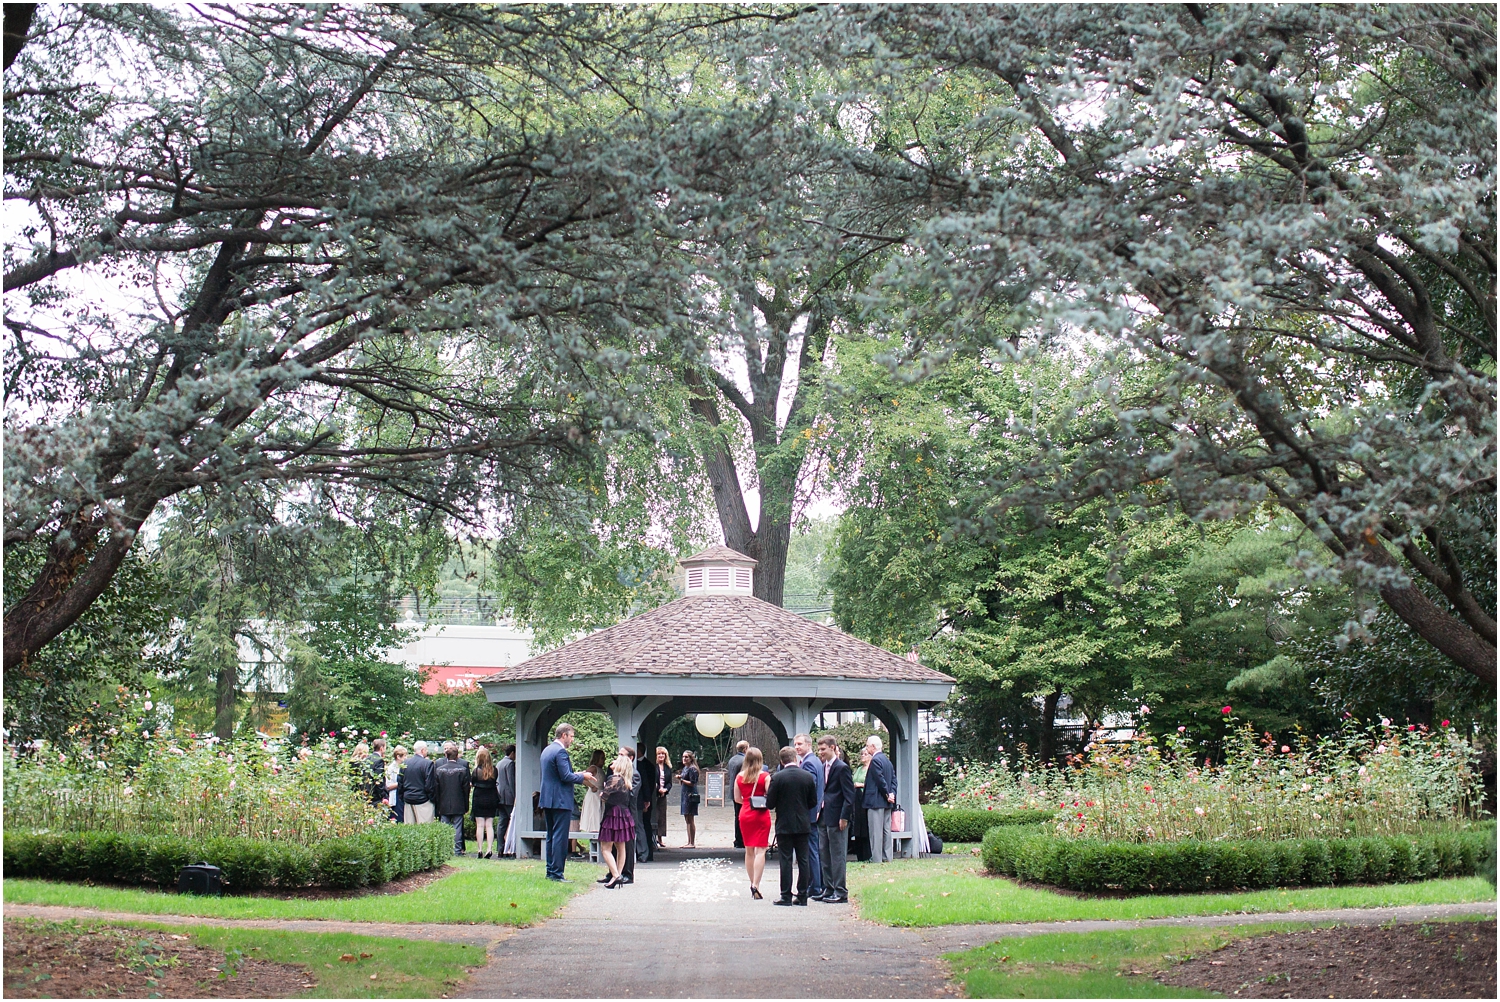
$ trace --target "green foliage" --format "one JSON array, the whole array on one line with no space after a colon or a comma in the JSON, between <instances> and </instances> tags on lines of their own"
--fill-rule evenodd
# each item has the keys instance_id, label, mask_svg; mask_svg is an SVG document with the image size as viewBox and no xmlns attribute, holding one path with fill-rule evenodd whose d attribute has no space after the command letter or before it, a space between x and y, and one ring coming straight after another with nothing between
<instances>
[{"instance_id":1,"label":"green foliage","mask_svg":"<svg viewBox=\"0 0 1500 1002\"><path fill-rule=\"evenodd\" d=\"M17 744L40 739L56 744L71 741L70 729L84 720L101 729L121 722L115 698L120 687L133 691L151 685L156 674L170 665L161 648L170 636L173 605L169 583L156 564L134 552L126 557L110 586L72 628L5 674L4 723L10 741ZM4 592L8 605L21 597L31 577L41 568L44 554L37 544L6 546L4 558Z\"/></svg>"},{"instance_id":2,"label":"green foliage","mask_svg":"<svg viewBox=\"0 0 1500 1002\"><path fill-rule=\"evenodd\" d=\"M1460 829L1399 836L1374 836L1340 839L1229 840L1217 841L1189 840L1141 843L1095 839L1066 839L1025 827L996 827L985 834L980 852L986 868L995 874L1087 892L1177 892L1285 886L1399 882L1476 874L1483 855L1496 839L1493 823Z\"/></svg>"},{"instance_id":3,"label":"green foliage","mask_svg":"<svg viewBox=\"0 0 1500 1002\"><path fill-rule=\"evenodd\" d=\"M1294 837L1416 834L1477 816L1481 803L1475 746L1451 729L1395 728L1388 720L1364 729L1351 722L1333 734L1283 745L1224 715L1221 759L1211 765L1200 760L1201 743L1183 732L1159 742L1149 735L1124 744L1095 743L1080 766L1064 769L1042 768L1033 759L1003 760L991 766L955 762L947 771L937 800L943 807L981 809L1043 808L1055 811L1055 832L1062 836L1144 841L1251 839L1271 840Z\"/></svg>"},{"instance_id":4,"label":"green foliage","mask_svg":"<svg viewBox=\"0 0 1500 1002\"><path fill-rule=\"evenodd\" d=\"M946 842L979 843L990 828L999 825L1037 825L1052 819L1054 812L1047 810L981 810L924 805L922 809L924 823L929 831L936 834Z\"/></svg>"},{"instance_id":5,"label":"green foliage","mask_svg":"<svg viewBox=\"0 0 1500 1002\"><path fill-rule=\"evenodd\" d=\"M198 839L224 836L271 839L312 846L328 838L356 835L379 824L384 812L370 803L362 764L350 758L353 742L326 737L294 754L284 743L246 739L227 745L210 736L189 736L141 719L154 709L148 699L136 707L134 725L94 734L58 753L46 748L24 756L12 750L4 760L4 803L7 822L42 830L122 832Z\"/></svg>"},{"instance_id":6,"label":"green foliage","mask_svg":"<svg viewBox=\"0 0 1500 1002\"><path fill-rule=\"evenodd\" d=\"M175 887L181 867L203 861L221 867L228 892L245 893L271 888L290 889L311 886L345 889L382 883L439 866L452 857L452 828L438 823L416 826L387 823L353 836L327 838L309 846L283 840L227 836L203 838L116 831L37 831L9 825L4 835L4 865L9 876Z\"/></svg>"}]
</instances>

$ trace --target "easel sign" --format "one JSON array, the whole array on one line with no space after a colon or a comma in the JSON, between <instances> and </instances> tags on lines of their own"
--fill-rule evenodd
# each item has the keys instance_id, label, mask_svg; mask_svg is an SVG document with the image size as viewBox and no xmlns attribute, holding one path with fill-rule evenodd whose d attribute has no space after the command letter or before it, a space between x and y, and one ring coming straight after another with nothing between
<instances>
[{"instance_id":1,"label":"easel sign","mask_svg":"<svg viewBox=\"0 0 1500 1002\"><path fill-rule=\"evenodd\" d=\"M724 770L705 771L704 786L704 803L708 806L725 806L725 786L726 774Z\"/></svg>"}]
</instances>

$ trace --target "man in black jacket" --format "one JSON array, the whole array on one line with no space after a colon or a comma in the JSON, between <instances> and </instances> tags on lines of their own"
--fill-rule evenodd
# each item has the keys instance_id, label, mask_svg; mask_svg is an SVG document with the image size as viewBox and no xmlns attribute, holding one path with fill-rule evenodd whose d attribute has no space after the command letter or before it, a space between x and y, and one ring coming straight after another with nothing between
<instances>
[{"instance_id":1,"label":"man in black jacket","mask_svg":"<svg viewBox=\"0 0 1500 1002\"><path fill-rule=\"evenodd\" d=\"M465 856L464 820L469 808L470 774L468 763L460 758L457 745L452 740L444 743L444 760L438 763L433 769L437 792L437 808L443 822L454 826L455 856Z\"/></svg>"},{"instance_id":2,"label":"man in black jacket","mask_svg":"<svg viewBox=\"0 0 1500 1002\"><path fill-rule=\"evenodd\" d=\"M811 878L809 839L812 830L811 819L818 803L815 779L810 773L796 766L797 756L793 747L783 747L779 756L782 768L772 776L767 792L767 808L776 812L776 832L779 849L781 897L774 905L806 905ZM795 901L792 896L792 859L795 852L798 891Z\"/></svg>"},{"instance_id":3,"label":"man in black jacket","mask_svg":"<svg viewBox=\"0 0 1500 1002\"><path fill-rule=\"evenodd\" d=\"M846 873L849 830L854 819L855 793L852 769L839 757L837 739L830 734L818 738L817 753L824 771L824 800L817 826L824 893L818 900L828 903L847 903Z\"/></svg>"},{"instance_id":4,"label":"man in black jacket","mask_svg":"<svg viewBox=\"0 0 1500 1002\"><path fill-rule=\"evenodd\" d=\"M384 754L387 742L382 738L377 738L372 743L372 751L366 762L369 779L369 794L373 805L378 807L386 803L387 795Z\"/></svg>"},{"instance_id":5,"label":"man in black jacket","mask_svg":"<svg viewBox=\"0 0 1500 1002\"><path fill-rule=\"evenodd\" d=\"M642 829L638 832L637 845L637 858L646 862L652 861L656 844L654 832L655 817L654 810L656 800L655 793L659 776L656 763L647 753L647 748L643 743L637 746L636 764L641 776L642 787L641 792Z\"/></svg>"},{"instance_id":6,"label":"man in black jacket","mask_svg":"<svg viewBox=\"0 0 1500 1002\"><path fill-rule=\"evenodd\" d=\"M414 753L403 760L398 782L404 807L404 822L410 824L428 823L434 819L434 799L437 793L432 762L426 757L428 747L425 741L417 741L414 746Z\"/></svg>"}]
</instances>

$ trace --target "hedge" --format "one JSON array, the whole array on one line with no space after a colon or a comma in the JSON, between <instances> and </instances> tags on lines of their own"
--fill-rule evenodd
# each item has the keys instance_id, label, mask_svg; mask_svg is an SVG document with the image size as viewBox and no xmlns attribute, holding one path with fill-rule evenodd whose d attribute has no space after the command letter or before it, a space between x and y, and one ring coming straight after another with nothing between
<instances>
[{"instance_id":1,"label":"hedge","mask_svg":"<svg viewBox=\"0 0 1500 1002\"><path fill-rule=\"evenodd\" d=\"M452 827L436 823L424 825L385 824L359 835L324 840L310 847L289 842L240 837L189 838L177 836L111 832L59 832L6 830L2 839L5 876L71 881L90 881L175 888L181 867L202 861L221 867L226 889L233 893L273 888L286 889L314 886L343 889L379 884L440 865L454 855Z\"/></svg>"},{"instance_id":2,"label":"hedge","mask_svg":"<svg viewBox=\"0 0 1500 1002\"><path fill-rule=\"evenodd\" d=\"M1412 836L1387 836L1334 839L1244 840L1211 842L1195 840L1145 843L1063 838L1021 827L991 828L983 840L981 854L986 870L999 874L1081 891L1172 892L1306 885L1396 882L1476 874L1485 855L1494 851L1495 827L1491 824Z\"/></svg>"},{"instance_id":3,"label":"hedge","mask_svg":"<svg viewBox=\"0 0 1500 1002\"><path fill-rule=\"evenodd\" d=\"M990 828L999 825L1025 825L1038 824L1052 819L1055 812L1050 810L1019 809L998 811L963 808L945 808L933 806L922 806L923 818L929 832L934 833L945 842L980 842Z\"/></svg>"}]
</instances>

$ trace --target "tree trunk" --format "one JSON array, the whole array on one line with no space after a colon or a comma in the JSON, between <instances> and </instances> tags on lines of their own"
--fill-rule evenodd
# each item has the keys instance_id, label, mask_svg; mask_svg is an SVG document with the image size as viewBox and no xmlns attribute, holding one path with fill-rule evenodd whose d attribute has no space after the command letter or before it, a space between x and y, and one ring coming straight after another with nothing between
<instances>
[{"instance_id":1,"label":"tree trunk","mask_svg":"<svg viewBox=\"0 0 1500 1002\"><path fill-rule=\"evenodd\" d=\"M29 657L74 624L109 586L134 541L138 530L155 506L155 501L139 501L127 508L126 516L115 523L80 511L54 534L47 559L29 590L5 614L3 632L3 670L27 674Z\"/></svg>"},{"instance_id":2,"label":"tree trunk","mask_svg":"<svg viewBox=\"0 0 1500 1002\"><path fill-rule=\"evenodd\" d=\"M761 523L753 538L748 555L758 561L753 577L754 586L753 591L754 596L774 605L782 606L784 598L785 573L790 541L790 521L768 524L765 509L765 497L763 493Z\"/></svg>"},{"instance_id":3,"label":"tree trunk","mask_svg":"<svg viewBox=\"0 0 1500 1002\"><path fill-rule=\"evenodd\" d=\"M1045 695L1040 726L1038 753L1039 760L1044 765L1055 765L1055 721L1059 699L1062 693L1059 688Z\"/></svg>"},{"instance_id":4,"label":"tree trunk","mask_svg":"<svg viewBox=\"0 0 1500 1002\"><path fill-rule=\"evenodd\" d=\"M1466 671L1483 681L1494 691L1497 683L1497 650L1495 644L1488 642L1472 627L1438 606L1414 585L1399 587L1388 585L1379 589L1379 594L1388 607L1419 636ZM1367 542L1364 547L1364 556L1377 566L1399 568L1397 561L1381 544Z\"/></svg>"},{"instance_id":5,"label":"tree trunk","mask_svg":"<svg viewBox=\"0 0 1500 1002\"><path fill-rule=\"evenodd\" d=\"M3 68L8 69L23 48L30 29L37 5L33 3L5 3L3 13Z\"/></svg>"},{"instance_id":6,"label":"tree trunk","mask_svg":"<svg viewBox=\"0 0 1500 1002\"><path fill-rule=\"evenodd\" d=\"M239 666L236 650L229 652L233 660L228 660L219 668L216 678L216 693L214 730L217 737L222 741L229 742L233 736L239 685ZM235 639L231 634L231 642Z\"/></svg>"}]
</instances>

